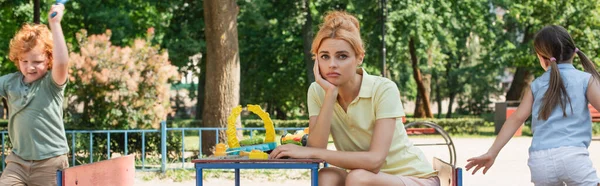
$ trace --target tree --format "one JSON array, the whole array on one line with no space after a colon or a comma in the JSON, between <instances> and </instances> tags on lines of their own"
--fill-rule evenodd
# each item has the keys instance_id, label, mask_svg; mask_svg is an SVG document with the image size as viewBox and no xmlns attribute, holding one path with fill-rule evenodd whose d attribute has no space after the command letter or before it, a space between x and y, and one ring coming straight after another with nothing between
<instances>
[{"instance_id":1,"label":"tree","mask_svg":"<svg viewBox=\"0 0 600 186\"><path fill-rule=\"evenodd\" d=\"M206 25L205 32L207 48L205 96L209 99L205 99L202 121L204 127L226 127L227 123L227 118L232 109L239 104L240 70L237 25L237 17L239 10L235 0L204 0L204 18ZM210 132L202 136L202 150L203 154L210 154L210 148L216 144L214 133ZM221 139L225 139L225 131L220 131Z\"/></svg>"},{"instance_id":2,"label":"tree","mask_svg":"<svg viewBox=\"0 0 600 186\"><path fill-rule=\"evenodd\" d=\"M431 78L430 73L422 74L422 66L427 66L429 58L427 52L435 39L433 33L436 32L438 21L432 11L432 1L423 2L419 1L390 1L390 4L395 5L389 10L390 30L391 37L388 37L393 44L390 48L391 59L398 61L404 61L409 60L413 79L417 87L416 104L414 115L416 117L433 117L430 106L430 86L427 80ZM395 28L390 26L394 24ZM401 65L397 63L395 66Z\"/></svg>"},{"instance_id":3,"label":"tree","mask_svg":"<svg viewBox=\"0 0 600 186\"><path fill-rule=\"evenodd\" d=\"M502 20L497 22L502 29L496 33L499 37L498 50L503 52L496 55L497 59L503 60L507 65L516 67L516 71L511 85L506 97L507 100L519 100L533 79L533 75L542 73L538 65L537 59L534 53L532 45L533 38L536 32L546 25L555 24L563 26L570 32L579 48L588 55L592 57L592 61L598 61L598 54L600 54L600 49L597 44L600 33L600 18L597 16L589 16L594 12L600 11L600 1L596 0L587 0L583 1L569 0L531 0L515 2L511 0L494 0L492 4L502 12L506 12L502 15Z\"/></svg>"}]
</instances>

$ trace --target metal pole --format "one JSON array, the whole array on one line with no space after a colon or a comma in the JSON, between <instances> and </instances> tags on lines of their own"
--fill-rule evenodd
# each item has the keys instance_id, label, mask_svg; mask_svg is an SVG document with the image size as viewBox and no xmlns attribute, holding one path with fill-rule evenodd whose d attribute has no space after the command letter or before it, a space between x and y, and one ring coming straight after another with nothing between
<instances>
[{"instance_id":1,"label":"metal pole","mask_svg":"<svg viewBox=\"0 0 600 186\"><path fill-rule=\"evenodd\" d=\"M382 24L381 22L382 40L382 55L381 53L382 59L382 75L383 77L387 77L386 68L386 45L385 38L386 32L385 28L386 18L386 0L381 0L381 16Z\"/></svg>"},{"instance_id":2,"label":"metal pole","mask_svg":"<svg viewBox=\"0 0 600 186\"><path fill-rule=\"evenodd\" d=\"M166 166L167 150L166 148L167 144L166 140L167 134L166 125L166 121L162 121L161 124L161 169L162 173L165 173L166 171Z\"/></svg>"}]
</instances>

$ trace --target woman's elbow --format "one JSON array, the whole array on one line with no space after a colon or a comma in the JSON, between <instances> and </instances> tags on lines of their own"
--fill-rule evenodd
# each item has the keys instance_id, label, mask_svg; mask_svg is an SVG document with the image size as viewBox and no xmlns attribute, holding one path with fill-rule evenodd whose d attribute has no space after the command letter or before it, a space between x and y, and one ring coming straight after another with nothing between
<instances>
[{"instance_id":1,"label":"woman's elbow","mask_svg":"<svg viewBox=\"0 0 600 186\"><path fill-rule=\"evenodd\" d=\"M377 158L372 158L369 162L369 164L367 170L368 170L376 174L379 172L384 165L385 163L385 157L381 158L382 157L375 157Z\"/></svg>"}]
</instances>

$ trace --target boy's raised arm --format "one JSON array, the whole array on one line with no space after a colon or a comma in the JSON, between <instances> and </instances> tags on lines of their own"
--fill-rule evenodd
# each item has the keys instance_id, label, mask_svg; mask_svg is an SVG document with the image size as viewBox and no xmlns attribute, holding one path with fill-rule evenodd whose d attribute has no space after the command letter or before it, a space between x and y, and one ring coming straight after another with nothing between
<instances>
[{"instance_id":1,"label":"boy's raised arm","mask_svg":"<svg viewBox=\"0 0 600 186\"><path fill-rule=\"evenodd\" d=\"M68 51L65 40L63 32L61 26L61 21L63 16L64 10L64 5L60 4L54 4L51 8L48 14L49 24L52 33L53 41L53 55L52 76L53 80L59 85L65 84L68 77L68 59L69 61ZM52 18L51 14L56 11L56 15Z\"/></svg>"}]
</instances>

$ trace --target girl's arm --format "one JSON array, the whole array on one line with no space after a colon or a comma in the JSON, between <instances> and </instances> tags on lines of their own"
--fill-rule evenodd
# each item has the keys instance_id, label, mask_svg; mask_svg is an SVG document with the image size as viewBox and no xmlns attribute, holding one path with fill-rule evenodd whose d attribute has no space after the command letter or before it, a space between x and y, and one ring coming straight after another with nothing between
<instances>
[{"instance_id":1,"label":"girl's arm","mask_svg":"<svg viewBox=\"0 0 600 186\"><path fill-rule=\"evenodd\" d=\"M527 90L517 109L505 122L502 128L491 147L488 151L494 155L498 156L497 155L501 149L505 146L515 133L518 129L527 119L531 115L533 102L533 96L531 90Z\"/></svg>"},{"instance_id":2,"label":"girl's arm","mask_svg":"<svg viewBox=\"0 0 600 186\"><path fill-rule=\"evenodd\" d=\"M54 59L52 69L52 77L55 82L59 85L63 85L66 81L68 77L68 59L69 61L68 51L65 40L63 32L60 23L62 19L64 11L64 5L60 4L52 5L52 6L48 14L50 28L52 33L53 41L53 57ZM56 16L53 18L49 15L56 11Z\"/></svg>"},{"instance_id":3,"label":"girl's arm","mask_svg":"<svg viewBox=\"0 0 600 186\"><path fill-rule=\"evenodd\" d=\"M486 154L476 157L468 159L468 164L464 167L468 170L474 167L473 174L475 174L480 168L484 168L483 173L485 174L487 171L493 164L496 158L500 151L508 142L519 128L531 114L533 102L533 96L531 90L527 90L519 106L515 112L507 119L498 135L495 140L493 144L490 148Z\"/></svg>"},{"instance_id":4,"label":"girl's arm","mask_svg":"<svg viewBox=\"0 0 600 186\"><path fill-rule=\"evenodd\" d=\"M377 119L372 137L369 151L358 151L354 152L340 151L334 151L321 148L303 147L295 145L286 145L280 146L270 154L271 158L291 157L292 158L312 158L321 159L333 165L347 169L364 169L374 173L378 173L383 165L389 151L394 133L396 128L396 118Z\"/></svg>"},{"instance_id":5,"label":"girl's arm","mask_svg":"<svg viewBox=\"0 0 600 186\"><path fill-rule=\"evenodd\" d=\"M598 80L596 80L592 75L588 83L588 87L586 92L586 96L588 100L588 101L596 110L600 110L600 86Z\"/></svg>"}]
</instances>

